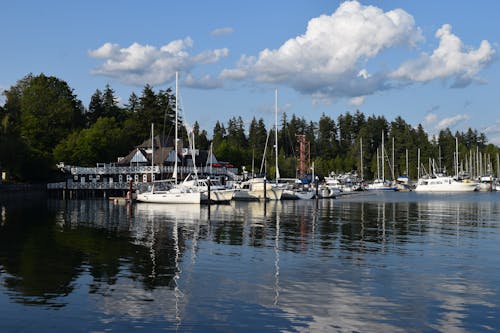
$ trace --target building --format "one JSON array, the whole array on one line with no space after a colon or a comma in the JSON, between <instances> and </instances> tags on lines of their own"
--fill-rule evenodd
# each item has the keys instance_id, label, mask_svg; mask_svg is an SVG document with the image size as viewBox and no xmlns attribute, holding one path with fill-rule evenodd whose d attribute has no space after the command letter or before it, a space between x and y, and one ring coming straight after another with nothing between
<instances>
[{"instance_id":1,"label":"building","mask_svg":"<svg viewBox=\"0 0 500 333\"><path fill-rule=\"evenodd\" d=\"M237 169L230 163L219 161L211 151L185 148L179 139L178 150L174 149L173 138L167 138L163 140L157 135L151 143L151 138L136 147L124 157L119 157L116 163L97 163L96 167L84 167L67 165L59 162L58 167L69 176L65 183L49 184L49 189L57 188L82 189L128 189L131 181L136 184L149 182L164 179L171 179L173 175L175 162L177 158L177 176L180 181L190 174L207 175L218 177L222 180L237 178Z\"/></svg>"}]
</instances>

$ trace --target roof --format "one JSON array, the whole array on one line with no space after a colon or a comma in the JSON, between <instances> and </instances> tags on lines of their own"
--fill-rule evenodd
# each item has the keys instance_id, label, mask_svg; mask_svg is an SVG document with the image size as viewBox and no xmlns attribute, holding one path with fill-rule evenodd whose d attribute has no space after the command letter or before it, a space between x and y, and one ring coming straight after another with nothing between
<instances>
[{"instance_id":1,"label":"roof","mask_svg":"<svg viewBox=\"0 0 500 333\"><path fill-rule=\"evenodd\" d=\"M145 165L151 164L151 137L137 146L124 157L120 159L117 163L119 165L127 166L135 163ZM173 156L170 162L166 162L174 149L173 142L174 142L173 138L164 138L163 140L158 136L153 137L154 149L154 165L162 165L166 163L171 163L173 160ZM209 158L209 152L201 149L195 157L196 163L199 166L204 166ZM187 160L191 160L191 155L189 154L184 157ZM214 154L213 161L215 164L217 161ZM178 151L178 158L181 159L181 155ZM182 140L179 145L182 147Z\"/></svg>"}]
</instances>

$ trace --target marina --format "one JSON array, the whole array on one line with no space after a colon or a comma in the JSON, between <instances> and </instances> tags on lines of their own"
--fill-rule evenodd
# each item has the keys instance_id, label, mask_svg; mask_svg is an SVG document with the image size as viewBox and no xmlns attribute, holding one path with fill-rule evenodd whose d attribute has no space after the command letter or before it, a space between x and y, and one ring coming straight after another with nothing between
<instances>
[{"instance_id":1,"label":"marina","mask_svg":"<svg viewBox=\"0 0 500 333\"><path fill-rule=\"evenodd\" d=\"M212 332L228 331L269 332L336 332L462 331L473 332L494 331L500 324L500 257L497 245L500 240L500 195L496 192L456 193L452 195L410 192L367 191L334 199L255 202L233 202L223 205L126 203L99 198L72 200L51 199L42 195L1 200L0 263L0 330L5 331L26 331L36 327L38 332L69 331L95 332L106 331L132 332L139 329L151 332L167 331Z\"/></svg>"}]
</instances>

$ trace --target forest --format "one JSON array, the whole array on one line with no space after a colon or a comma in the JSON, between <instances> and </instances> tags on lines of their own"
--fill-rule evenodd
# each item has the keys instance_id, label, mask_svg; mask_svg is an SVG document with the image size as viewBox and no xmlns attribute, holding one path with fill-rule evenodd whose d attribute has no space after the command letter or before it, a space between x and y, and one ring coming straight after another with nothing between
<instances>
[{"instance_id":1,"label":"forest","mask_svg":"<svg viewBox=\"0 0 500 333\"><path fill-rule=\"evenodd\" d=\"M3 93L5 101L0 107L0 169L7 174L9 183L42 183L61 177L55 165L62 161L69 165L94 166L98 163L112 163L149 137L151 124L164 136L172 136L175 123L175 94L171 88L155 91L151 85L145 85L140 94L132 93L124 105L120 105L113 89L107 84L102 90L96 89L91 98L88 106L84 106L72 89L64 80L52 76L28 74ZM383 116L367 115L357 110L332 117L323 113L316 122L292 115L282 114L277 127L278 145L278 164L281 177L296 177L298 162L298 150L297 135L304 135L308 143L308 162L314 163L314 171L320 178L332 173L355 171L369 180L377 176L377 152L384 138L386 162L391 162L394 155L394 176L406 174L412 179L417 179L418 150L422 161L435 160L449 172L453 172L456 138L459 144L460 161L468 160L470 155L480 153L486 163L491 160L492 172L497 173L496 155L500 152L499 147L489 143L486 136L474 129L452 133L448 128L440 131L438 135L429 137L421 125L413 127L400 117L390 121ZM275 132L274 124L268 129L263 119L254 117L247 129L241 117L235 116L225 122L217 121L210 135L196 121L192 129L196 149L207 149L212 145L215 154L219 160L230 162L241 170L244 165L249 171L254 164L257 172L265 159L265 173L274 178L275 153L274 149ZM188 132L181 126L180 136L187 142ZM386 167L386 179L392 177ZM182 124L182 116L177 121Z\"/></svg>"}]
</instances>

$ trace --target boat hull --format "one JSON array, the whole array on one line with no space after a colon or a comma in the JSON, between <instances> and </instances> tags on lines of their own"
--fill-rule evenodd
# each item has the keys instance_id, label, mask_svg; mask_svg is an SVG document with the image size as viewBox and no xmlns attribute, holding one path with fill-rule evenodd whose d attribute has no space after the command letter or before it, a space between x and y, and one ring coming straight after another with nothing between
<instances>
[{"instance_id":1,"label":"boat hull","mask_svg":"<svg viewBox=\"0 0 500 333\"><path fill-rule=\"evenodd\" d=\"M414 190L416 192L472 192L477 190L478 184L474 182L459 181L449 178L438 178L436 179L426 179L420 180Z\"/></svg>"},{"instance_id":2,"label":"boat hull","mask_svg":"<svg viewBox=\"0 0 500 333\"><path fill-rule=\"evenodd\" d=\"M201 192L178 192L180 193L171 192L165 191L167 192L151 192L141 193L137 195L137 201L142 202L154 203L173 204L199 204L201 201Z\"/></svg>"},{"instance_id":3,"label":"boat hull","mask_svg":"<svg viewBox=\"0 0 500 333\"><path fill-rule=\"evenodd\" d=\"M229 190L219 190L211 191L210 194L210 202L215 203L226 203L231 201L232 200L235 193L235 190L227 189ZM202 192L201 197L201 201L204 202L208 202L209 200L208 196L208 192Z\"/></svg>"},{"instance_id":4,"label":"boat hull","mask_svg":"<svg viewBox=\"0 0 500 333\"><path fill-rule=\"evenodd\" d=\"M266 199L269 200L281 200L282 195L283 193L283 189L272 189L268 189L264 195L264 190L250 190L240 189L235 191L233 198L236 201L258 201Z\"/></svg>"}]
</instances>

